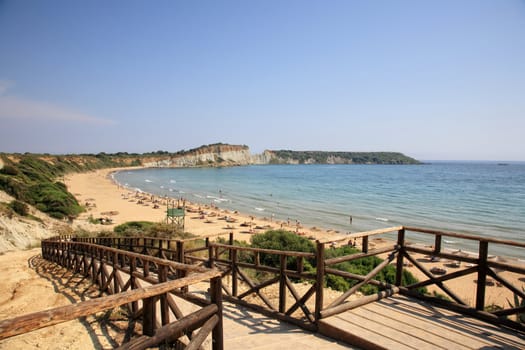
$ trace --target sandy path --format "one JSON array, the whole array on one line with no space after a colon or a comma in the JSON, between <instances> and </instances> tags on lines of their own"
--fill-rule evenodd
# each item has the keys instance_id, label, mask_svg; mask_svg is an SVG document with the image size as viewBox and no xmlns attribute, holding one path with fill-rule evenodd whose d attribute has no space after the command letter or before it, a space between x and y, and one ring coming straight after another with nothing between
<instances>
[{"instance_id":1,"label":"sandy path","mask_svg":"<svg viewBox=\"0 0 525 350\"><path fill-rule=\"evenodd\" d=\"M0 288L0 320L37 311L69 304L71 303L66 296L58 292L52 282L44 278L36 272L34 265L40 253L40 248L25 251L11 252L0 255L0 274L2 278L2 288ZM93 343L87 330L78 320L65 323L7 339L0 342L0 349L24 349L31 348L54 349L93 349Z\"/></svg>"},{"instance_id":2,"label":"sandy path","mask_svg":"<svg viewBox=\"0 0 525 350\"><path fill-rule=\"evenodd\" d=\"M99 293L97 287L92 285L89 280L83 278L79 275L73 275L68 270L42 259L40 248L30 250L10 252L0 255L0 274L2 278L2 284L0 288L0 319L7 319L18 316L82 301L93 297L97 297ZM26 349L30 348L51 349L107 349L112 348L121 343L124 332L128 324L127 318L118 312L109 311L77 320L67 322L6 339L0 342L0 349Z\"/></svg>"}]
</instances>

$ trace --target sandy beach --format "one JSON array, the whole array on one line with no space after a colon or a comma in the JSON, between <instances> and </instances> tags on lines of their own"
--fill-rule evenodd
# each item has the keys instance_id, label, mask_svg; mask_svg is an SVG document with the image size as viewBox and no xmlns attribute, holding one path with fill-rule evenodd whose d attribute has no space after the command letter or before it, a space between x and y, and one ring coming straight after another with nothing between
<instances>
[{"instance_id":1,"label":"sandy beach","mask_svg":"<svg viewBox=\"0 0 525 350\"><path fill-rule=\"evenodd\" d=\"M134 220L144 220L156 222L166 221L166 204L163 199L146 194L138 194L113 182L109 175L117 169L105 169L87 173L69 175L66 179L67 186L81 204L89 204L88 211L82 214L75 222L74 226L94 230L112 230L115 225ZM326 229L314 227L303 227L293 219L289 221L273 221L269 218L250 216L213 207L209 204L186 202L186 209L192 211L186 213L185 227L186 231L199 236L206 236L233 233L236 240L249 241L251 236L256 233L262 233L269 229L275 229L282 228L299 234L313 240L327 241L334 240L341 237L343 233ZM476 274L472 274L445 282L447 286L469 304L474 305L476 296ZM513 295L508 289L489 282L486 291L486 305L494 305L508 306L508 300L513 301ZM431 261L430 257L414 254L415 258L429 269L436 267L446 269L449 273L460 269L450 261L442 260L438 262ZM525 287L525 279L519 274L508 272L502 272L501 276L520 288ZM97 225L87 224L88 216L95 218L110 218L113 223L106 225ZM371 239L371 245L377 248L392 243L382 238ZM426 279L425 275L414 266L406 266L420 281ZM444 294L438 287L430 286L429 291L434 291ZM231 218L231 224L221 219L225 217Z\"/></svg>"},{"instance_id":2,"label":"sandy beach","mask_svg":"<svg viewBox=\"0 0 525 350\"><path fill-rule=\"evenodd\" d=\"M166 222L166 199L159 197L133 191L125 188L114 183L109 176L116 169L106 169L88 173L70 175L66 177L66 183L70 192L74 194L80 204L85 205L88 209L74 222L73 226L90 230L103 230L112 231L114 226L130 221L143 220L155 222ZM226 235L233 231L236 240L249 241L252 234L264 232L269 229L277 229L282 228L309 237L322 240L329 240L335 233L313 227L304 227L294 219L289 222L273 221L269 218L251 216L214 207L209 204L186 202L186 210L185 231L198 236L206 236L220 234ZM90 216L94 218L110 219L112 224L102 225L92 225L87 223ZM225 216L229 218L231 222L224 220Z\"/></svg>"}]
</instances>

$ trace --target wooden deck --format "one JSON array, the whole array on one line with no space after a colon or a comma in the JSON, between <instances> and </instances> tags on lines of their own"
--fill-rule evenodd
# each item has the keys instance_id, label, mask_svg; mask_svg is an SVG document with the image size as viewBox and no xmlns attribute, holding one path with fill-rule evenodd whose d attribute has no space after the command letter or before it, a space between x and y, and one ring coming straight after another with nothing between
<instances>
[{"instance_id":1,"label":"wooden deck","mask_svg":"<svg viewBox=\"0 0 525 350\"><path fill-rule=\"evenodd\" d=\"M376 302L321 320L319 326L320 332L325 335L367 349L464 349L525 349L525 334L512 330L508 330L454 312L400 296L396 296Z\"/></svg>"},{"instance_id":2,"label":"wooden deck","mask_svg":"<svg viewBox=\"0 0 525 350\"><path fill-rule=\"evenodd\" d=\"M241 306L226 302L223 303L224 341L224 348L231 350L269 350L278 349L325 350L336 350L359 349L343 343L323 336L317 333L313 333L302 329L294 325L263 315Z\"/></svg>"}]
</instances>

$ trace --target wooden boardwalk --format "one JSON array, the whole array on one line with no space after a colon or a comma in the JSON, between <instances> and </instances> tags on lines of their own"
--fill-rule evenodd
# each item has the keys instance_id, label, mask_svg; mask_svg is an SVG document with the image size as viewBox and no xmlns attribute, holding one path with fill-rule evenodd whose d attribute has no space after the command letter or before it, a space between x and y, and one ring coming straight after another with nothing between
<instances>
[{"instance_id":1,"label":"wooden boardwalk","mask_svg":"<svg viewBox=\"0 0 525 350\"><path fill-rule=\"evenodd\" d=\"M70 237L42 241L43 257L77 272L99 285L101 292L111 295L84 302L79 306L22 316L0 322L0 339L127 304L132 321L142 319L142 334L122 344L124 348L137 346L141 348L167 341L216 349L289 349L298 345L305 349L365 348L372 349L525 349L525 326L504 317L523 312L523 307L511 307L488 314L485 310L485 282L488 275L525 300L521 285L515 286L497 274L495 269L524 274L525 268L512 263L488 261L488 243L513 245L525 248L525 244L461 235L464 239L479 240L479 253L477 257L463 257L440 251L442 236L460 237L458 234L411 228L397 227L355 234L355 238L362 238L363 251L339 257L325 258L325 242L317 242L316 254L235 246L230 233L230 244L214 243L207 238L201 242L164 240L155 238L121 237L88 238L85 242L78 242ZM467 269L437 277L418 264L412 253L457 259L470 265ZM476 307L466 308L458 295L445 286L442 282L473 273L477 274ZM460 314L403 296L417 294L417 288L437 284L452 300L448 308L465 312ZM365 276L358 275L337 269L338 264L390 252L387 258ZM324 293L325 278L331 275L358 282L334 300ZM427 249L405 245L406 229L435 235L435 249ZM429 279L408 286L402 285L404 259L408 259L426 275ZM393 231L397 230L398 238L396 245L373 250L368 249L368 237ZM395 285L374 280L378 272L390 265L396 266ZM383 289L380 293L355 300L347 300L367 283ZM318 261L316 273L304 270L304 261ZM271 255L279 261L278 266L263 263L263 256ZM293 280L311 281L302 290L294 286ZM268 278L260 280L253 279L260 271ZM278 287L278 295L267 290L271 286ZM293 258L297 265L287 264ZM196 266L196 262L212 269ZM482 322L478 319L488 319L491 323ZM306 330L320 332L324 337ZM49 312L60 317L48 317ZM392 294L397 296L378 300Z\"/></svg>"},{"instance_id":2,"label":"wooden boardwalk","mask_svg":"<svg viewBox=\"0 0 525 350\"><path fill-rule=\"evenodd\" d=\"M364 348L379 349L448 349L525 349L525 334L513 330L509 330L463 315L422 302L400 296L396 296L376 302L321 320L319 325L320 333Z\"/></svg>"},{"instance_id":3,"label":"wooden boardwalk","mask_svg":"<svg viewBox=\"0 0 525 350\"><path fill-rule=\"evenodd\" d=\"M358 348L302 329L298 327L276 319L262 315L244 307L230 303L224 301L223 306L224 348L229 350L266 349L264 350L283 349L291 350L295 349L308 350L331 350L358 349Z\"/></svg>"}]
</instances>

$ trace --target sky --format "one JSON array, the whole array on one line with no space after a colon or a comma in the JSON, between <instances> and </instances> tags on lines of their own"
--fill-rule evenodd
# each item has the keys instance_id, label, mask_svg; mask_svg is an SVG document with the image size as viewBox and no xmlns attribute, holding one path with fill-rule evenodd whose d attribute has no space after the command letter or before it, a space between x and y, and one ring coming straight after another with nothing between
<instances>
[{"instance_id":1,"label":"sky","mask_svg":"<svg viewBox=\"0 0 525 350\"><path fill-rule=\"evenodd\" d=\"M344 151L399 151L421 160L525 160L525 0L349 1L326 0L202 1L32 1L0 0L0 152L73 153L179 151L219 142L249 146L253 154L269 149Z\"/></svg>"}]
</instances>

